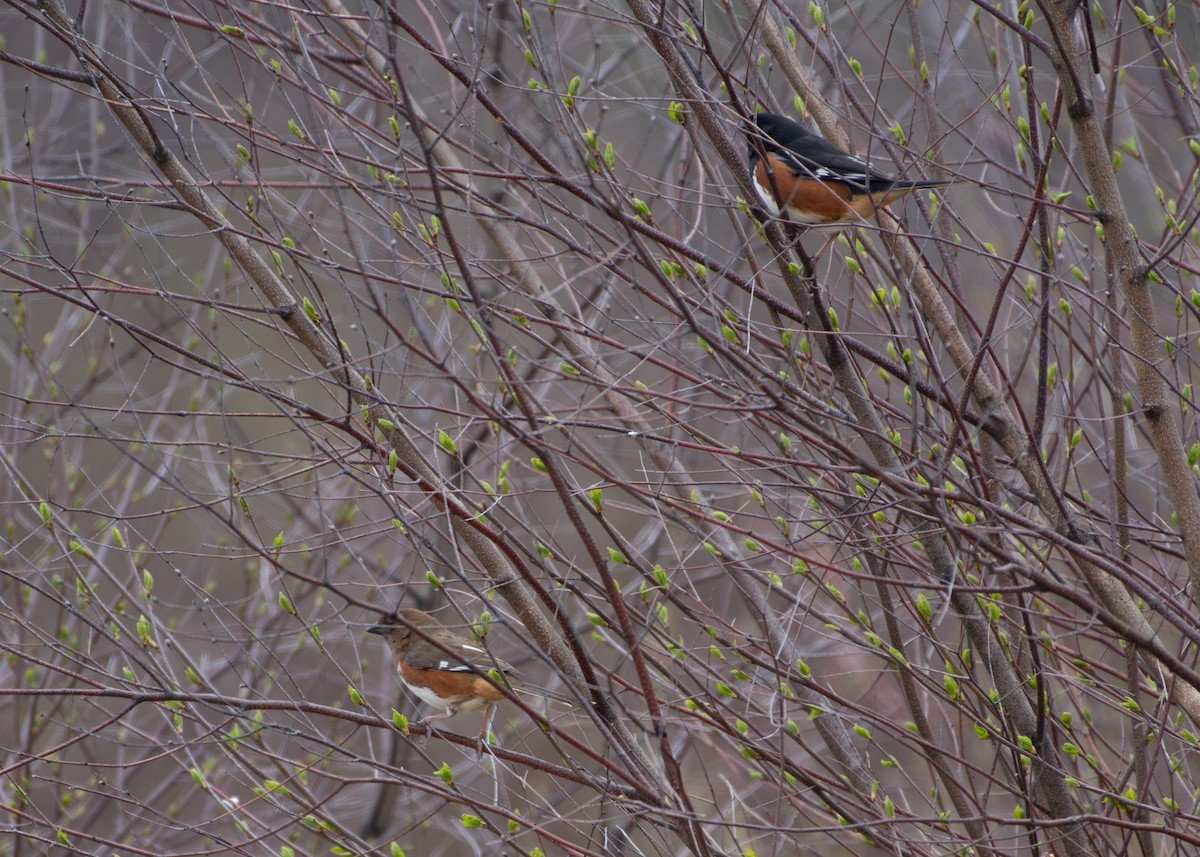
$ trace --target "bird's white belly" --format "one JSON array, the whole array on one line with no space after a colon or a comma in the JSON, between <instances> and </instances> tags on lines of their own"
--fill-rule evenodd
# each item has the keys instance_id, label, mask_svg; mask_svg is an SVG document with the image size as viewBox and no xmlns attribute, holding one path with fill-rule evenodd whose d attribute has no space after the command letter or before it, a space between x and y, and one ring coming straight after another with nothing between
<instances>
[{"instance_id":1,"label":"bird's white belly","mask_svg":"<svg viewBox=\"0 0 1200 857\"><path fill-rule=\"evenodd\" d=\"M753 183L758 195L760 202L770 215L777 216L780 214L780 209L774 199L774 195L769 188L762 185L755 174Z\"/></svg>"},{"instance_id":2,"label":"bird's white belly","mask_svg":"<svg viewBox=\"0 0 1200 857\"><path fill-rule=\"evenodd\" d=\"M778 217L781 213L781 209L774 199L774 195L769 188L762 186L755 174L754 181L754 186L762 205L772 217ZM805 225L815 225L829 222L829 218L805 212L798 208L788 205L786 211L788 219L795 223Z\"/></svg>"},{"instance_id":3,"label":"bird's white belly","mask_svg":"<svg viewBox=\"0 0 1200 857\"><path fill-rule=\"evenodd\" d=\"M441 698L430 689L412 685L405 682L406 685L415 696L425 703L435 708L439 709L446 710L448 701ZM457 709L457 705L452 707Z\"/></svg>"}]
</instances>

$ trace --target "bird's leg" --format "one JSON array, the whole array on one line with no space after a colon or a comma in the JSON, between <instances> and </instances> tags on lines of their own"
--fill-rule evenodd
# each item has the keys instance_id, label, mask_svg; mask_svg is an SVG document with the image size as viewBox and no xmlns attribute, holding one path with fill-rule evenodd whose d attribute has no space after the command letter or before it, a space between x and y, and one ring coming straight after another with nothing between
<instances>
[{"instance_id":1,"label":"bird's leg","mask_svg":"<svg viewBox=\"0 0 1200 857\"><path fill-rule=\"evenodd\" d=\"M808 232L810 227L793 220L784 211L779 214L780 223L784 230L785 234L793 246L798 245L802 236Z\"/></svg>"},{"instance_id":2,"label":"bird's leg","mask_svg":"<svg viewBox=\"0 0 1200 857\"><path fill-rule=\"evenodd\" d=\"M427 738L437 731L437 729L429 725L435 721L445 719L452 716L457 712L453 709L448 709L440 713L427 715L421 719L420 723L427 728Z\"/></svg>"},{"instance_id":3,"label":"bird's leg","mask_svg":"<svg viewBox=\"0 0 1200 857\"><path fill-rule=\"evenodd\" d=\"M489 730L490 721L495 709L495 703L491 702L486 704L482 712L483 716L483 720L480 734L478 738L479 748L479 755L481 756L485 747L488 746L486 741Z\"/></svg>"}]
</instances>

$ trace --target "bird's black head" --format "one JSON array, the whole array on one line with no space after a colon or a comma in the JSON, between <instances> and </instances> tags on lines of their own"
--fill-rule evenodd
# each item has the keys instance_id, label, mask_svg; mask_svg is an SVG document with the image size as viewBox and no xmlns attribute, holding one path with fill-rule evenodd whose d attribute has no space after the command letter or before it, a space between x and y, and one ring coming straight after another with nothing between
<instances>
[{"instance_id":1,"label":"bird's black head","mask_svg":"<svg viewBox=\"0 0 1200 857\"><path fill-rule=\"evenodd\" d=\"M779 153L788 148L790 142L809 133L801 126L786 117L767 112L761 112L756 115L754 124L747 128L745 134L748 143L752 162L757 154L764 151Z\"/></svg>"},{"instance_id":2,"label":"bird's black head","mask_svg":"<svg viewBox=\"0 0 1200 857\"><path fill-rule=\"evenodd\" d=\"M755 118L755 123L762 132L769 136L774 137L775 133L786 129L797 124L783 116L767 112L759 112Z\"/></svg>"},{"instance_id":3,"label":"bird's black head","mask_svg":"<svg viewBox=\"0 0 1200 857\"><path fill-rule=\"evenodd\" d=\"M799 123L780 115L767 112L761 112L757 114L755 122L761 135L767 137L781 148L793 150L799 141L807 141L815 135Z\"/></svg>"}]
</instances>

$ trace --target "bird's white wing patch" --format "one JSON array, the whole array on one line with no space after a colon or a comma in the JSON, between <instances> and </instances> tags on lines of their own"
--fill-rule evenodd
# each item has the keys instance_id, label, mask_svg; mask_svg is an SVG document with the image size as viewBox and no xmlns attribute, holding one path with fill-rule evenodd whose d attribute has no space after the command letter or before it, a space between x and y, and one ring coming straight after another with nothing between
<instances>
[{"instance_id":1,"label":"bird's white wing patch","mask_svg":"<svg viewBox=\"0 0 1200 857\"><path fill-rule=\"evenodd\" d=\"M855 183L865 183L871 178L872 171L868 164L857 159L849 159L841 170L835 170L824 166L817 168L814 172L815 177L822 179L831 179Z\"/></svg>"},{"instance_id":2,"label":"bird's white wing patch","mask_svg":"<svg viewBox=\"0 0 1200 857\"><path fill-rule=\"evenodd\" d=\"M466 664L459 662L453 662L446 660L440 660L435 668L442 671L467 672L473 671L472 667Z\"/></svg>"},{"instance_id":3,"label":"bird's white wing patch","mask_svg":"<svg viewBox=\"0 0 1200 857\"><path fill-rule=\"evenodd\" d=\"M855 159L853 163L855 167L861 169L861 173L850 169L838 171L826 166L811 167L800 164L795 166L797 175L807 176L821 180L832 180L856 183L865 183L870 177L871 173L869 165Z\"/></svg>"}]
</instances>

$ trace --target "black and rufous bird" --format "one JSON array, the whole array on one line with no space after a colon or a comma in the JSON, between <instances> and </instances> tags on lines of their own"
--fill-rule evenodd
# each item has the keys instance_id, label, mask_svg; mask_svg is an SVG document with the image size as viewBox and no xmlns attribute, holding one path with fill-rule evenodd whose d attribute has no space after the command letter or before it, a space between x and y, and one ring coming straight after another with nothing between
<instances>
[{"instance_id":1,"label":"black and rufous bird","mask_svg":"<svg viewBox=\"0 0 1200 857\"><path fill-rule=\"evenodd\" d=\"M748 131L750 170L762 203L773 216L784 212L793 222L804 225L816 225L870 218L878 210L917 190L948 185L951 181L927 180L904 180L886 175L788 118L763 111L756 116L756 127Z\"/></svg>"}]
</instances>

